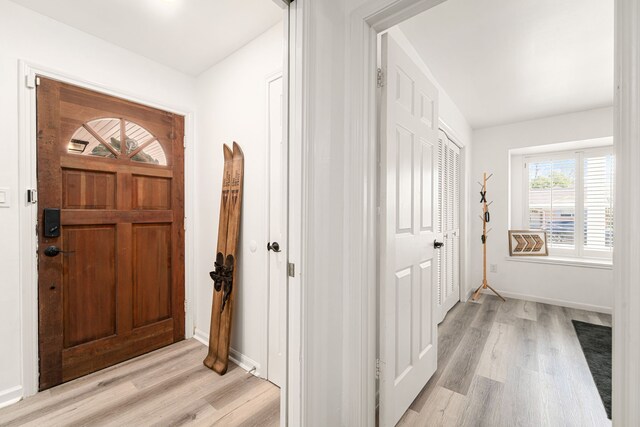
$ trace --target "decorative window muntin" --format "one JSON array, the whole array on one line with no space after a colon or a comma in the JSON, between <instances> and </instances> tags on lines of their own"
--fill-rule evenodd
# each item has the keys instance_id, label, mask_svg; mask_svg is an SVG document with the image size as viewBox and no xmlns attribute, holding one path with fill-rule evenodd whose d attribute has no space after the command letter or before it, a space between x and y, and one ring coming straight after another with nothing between
<instances>
[{"instance_id":1,"label":"decorative window muntin","mask_svg":"<svg viewBox=\"0 0 640 427\"><path fill-rule=\"evenodd\" d=\"M118 158L128 159L135 162L167 166L166 154L156 137L143 127L133 122L120 118L101 118L87 122L75 131L69 142L67 152L71 154L109 158L113 159ZM121 141L123 138L125 143L123 148Z\"/></svg>"}]
</instances>

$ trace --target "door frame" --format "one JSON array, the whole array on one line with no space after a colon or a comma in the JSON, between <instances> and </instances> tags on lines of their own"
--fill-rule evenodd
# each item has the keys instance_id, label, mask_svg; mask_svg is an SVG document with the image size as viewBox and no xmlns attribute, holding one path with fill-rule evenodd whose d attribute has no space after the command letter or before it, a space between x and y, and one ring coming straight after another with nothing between
<instances>
[{"instance_id":1,"label":"door frame","mask_svg":"<svg viewBox=\"0 0 640 427\"><path fill-rule=\"evenodd\" d=\"M19 102L19 196L20 249L20 279L21 317L20 321L21 341L21 364L23 387L22 396L26 397L37 393L39 372L38 359L38 274L37 253L38 241L36 232L39 204L26 202L26 193L27 189L37 189L37 136L36 83L36 75L48 78L183 116L185 120L184 187L185 195L185 298L187 302L185 312L185 339L192 338L194 331L195 297L194 247L194 225L195 175L193 166L195 163L194 112L184 108L154 102L120 90L116 88L95 83L71 74L20 59L19 64L18 98Z\"/></svg>"},{"instance_id":2,"label":"door frame","mask_svg":"<svg viewBox=\"0 0 640 427\"><path fill-rule=\"evenodd\" d=\"M351 229L344 249L351 253L350 263L345 265L344 278L351 287L345 298L344 332L350 345L344 352L344 364L352 368L346 380L343 403L344 419L360 425L374 425L376 407L376 302L375 295L378 279L375 265L376 255L374 248L378 239L376 206L377 184L377 121L375 111L377 34L413 16L441 3L446 0L365 0L356 9L347 12L347 58L345 78L346 96L345 135L350 144L345 151L345 199L353 200L344 213L345 224L362 224ZM637 88L640 81L640 35L636 30L640 15L640 6L632 0L615 0L615 83L614 120L615 148L617 157L626 160L618 165L616 196L618 202L616 230L617 251L614 255L614 272L616 287L614 291L614 308L613 391L614 397L613 416L616 424L625 425L640 417L640 407L634 404L640 397L640 369L635 362L640 356L640 342L636 337L640 320L640 289L635 285L640 274L640 266L633 257L640 251L640 241L630 234L621 233L621 229L639 231L634 213L640 208L640 197L634 190L640 183L637 167L640 156L640 92ZM465 201L469 197L467 188L465 192Z\"/></svg>"}]
</instances>

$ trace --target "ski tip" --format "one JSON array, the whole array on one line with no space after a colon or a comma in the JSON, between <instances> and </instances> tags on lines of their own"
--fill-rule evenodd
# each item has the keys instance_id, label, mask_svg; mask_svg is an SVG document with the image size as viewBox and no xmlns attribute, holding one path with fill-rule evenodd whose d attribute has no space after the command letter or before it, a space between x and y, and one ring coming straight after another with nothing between
<instances>
[{"instance_id":1,"label":"ski tip","mask_svg":"<svg viewBox=\"0 0 640 427\"><path fill-rule=\"evenodd\" d=\"M237 156L244 157L243 152L238 143L234 141L233 144L233 154L235 158Z\"/></svg>"},{"instance_id":2,"label":"ski tip","mask_svg":"<svg viewBox=\"0 0 640 427\"><path fill-rule=\"evenodd\" d=\"M231 160L233 156L233 154L231 148L226 144L224 144L223 147L223 151L225 160Z\"/></svg>"}]
</instances>

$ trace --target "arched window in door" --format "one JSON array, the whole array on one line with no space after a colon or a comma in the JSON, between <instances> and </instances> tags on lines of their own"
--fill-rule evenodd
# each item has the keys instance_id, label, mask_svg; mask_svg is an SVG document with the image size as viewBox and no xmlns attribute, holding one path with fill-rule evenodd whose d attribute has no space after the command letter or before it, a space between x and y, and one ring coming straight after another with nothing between
<instances>
[{"instance_id":1,"label":"arched window in door","mask_svg":"<svg viewBox=\"0 0 640 427\"><path fill-rule=\"evenodd\" d=\"M156 137L143 127L133 122L120 118L101 118L87 122L75 131L68 145L67 152L73 154L92 156L114 159L126 159L136 162L166 166L167 160L164 150Z\"/></svg>"}]
</instances>

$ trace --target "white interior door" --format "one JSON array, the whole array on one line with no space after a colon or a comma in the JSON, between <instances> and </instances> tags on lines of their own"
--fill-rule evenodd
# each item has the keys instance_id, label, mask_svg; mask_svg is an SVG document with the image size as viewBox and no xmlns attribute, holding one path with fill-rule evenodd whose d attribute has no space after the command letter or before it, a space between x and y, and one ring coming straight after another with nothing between
<instances>
[{"instance_id":1,"label":"white interior door","mask_svg":"<svg viewBox=\"0 0 640 427\"><path fill-rule=\"evenodd\" d=\"M286 225L286 211L284 195L286 195L286 183L283 168L286 164L286 151L283 139L283 80L281 76L268 81L268 88L269 162L269 241L273 248L269 251L269 263L268 360L267 379L281 388L285 380L286 359L286 262L285 237ZM279 249L274 248L277 242Z\"/></svg>"},{"instance_id":2,"label":"white interior door","mask_svg":"<svg viewBox=\"0 0 640 427\"><path fill-rule=\"evenodd\" d=\"M434 263L434 241L440 238L435 230L437 185L438 93L435 87L393 39L385 34L382 38L382 67L386 81L382 88L381 111L381 160L380 309L380 426L394 426L435 371L437 366L437 320L435 315L436 305L436 267Z\"/></svg>"},{"instance_id":3,"label":"white interior door","mask_svg":"<svg viewBox=\"0 0 640 427\"><path fill-rule=\"evenodd\" d=\"M461 165L460 156L460 148L448 138L444 132L440 131L438 146L438 204L436 226L437 230L443 234L444 247L436 254L437 276L437 312L438 324L442 321L448 312L459 300L460 278L459 270L460 266L460 224L460 169Z\"/></svg>"}]
</instances>

